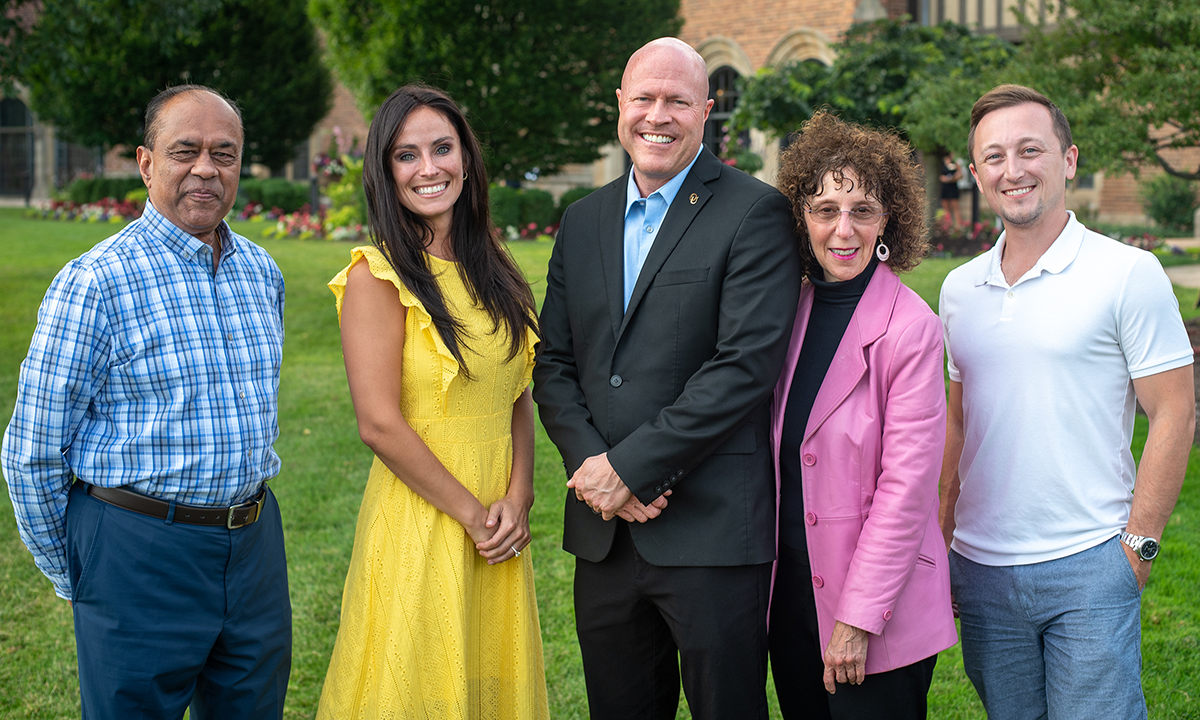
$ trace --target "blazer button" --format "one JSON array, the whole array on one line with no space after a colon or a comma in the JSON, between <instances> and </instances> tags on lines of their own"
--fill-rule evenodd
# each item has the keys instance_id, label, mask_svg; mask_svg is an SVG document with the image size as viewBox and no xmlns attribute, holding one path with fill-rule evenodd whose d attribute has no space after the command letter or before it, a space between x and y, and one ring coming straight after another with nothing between
<instances>
[{"instance_id":1,"label":"blazer button","mask_svg":"<svg viewBox=\"0 0 1200 720\"><path fill-rule=\"evenodd\" d=\"M803 464L807 466L811 466L815 465L816 461L816 456L811 453L805 453L802 458Z\"/></svg>"},{"instance_id":2,"label":"blazer button","mask_svg":"<svg viewBox=\"0 0 1200 720\"><path fill-rule=\"evenodd\" d=\"M819 588L823 587L823 580L820 576L814 575L812 579L813 583L815 587Z\"/></svg>"},{"instance_id":3,"label":"blazer button","mask_svg":"<svg viewBox=\"0 0 1200 720\"><path fill-rule=\"evenodd\" d=\"M883 619L886 621L891 619L892 615L892 611L890 610L886 610L883 614Z\"/></svg>"},{"instance_id":4,"label":"blazer button","mask_svg":"<svg viewBox=\"0 0 1200 720\"><path fill-rule=\"evenodd\" d=\"M663 492L663 488L661 485L655 487L654 491L661 494Z\"/></svg>"},{"instance_id":5,"label":"blazer button","mask_svg":"<svg viewBox=\"0 0 1200 720\"><path fill-rule=\"evenodd\" d=\"M807 512L805 516L805 522L809 525L815 525L817 520L815 514L811 512Z\"/></svg>"},{"instance_id":6,"label":"blazer button","mask_svg":"<svg viewBox=\"0 0 1200 720\"><path fill-rule=\"evenodd\" d=\"M609 381L611 386L614 388L619 388L622 384L623 380L620 375L616 374L611 376Z\"/></svg>"}]
</instances>

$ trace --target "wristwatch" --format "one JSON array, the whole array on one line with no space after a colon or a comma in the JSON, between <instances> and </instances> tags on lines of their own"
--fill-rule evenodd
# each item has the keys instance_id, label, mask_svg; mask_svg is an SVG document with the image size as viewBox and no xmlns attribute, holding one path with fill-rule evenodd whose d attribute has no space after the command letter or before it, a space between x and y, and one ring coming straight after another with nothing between
<instances>
[{"instance_id":1,"label":"wristwatch","mask_svg":"<svg viewBox=\"0 0 1200 720\"><path fill-rule=\"evenodd\" d=\"M1159 554L1160 546L1158 540L1148 537L1139 536L1123 531L1121 534L1121 541L1135 551L1135 552L1142 561L1148 561L1152 560Z\"/></svg>"}]
</instances>

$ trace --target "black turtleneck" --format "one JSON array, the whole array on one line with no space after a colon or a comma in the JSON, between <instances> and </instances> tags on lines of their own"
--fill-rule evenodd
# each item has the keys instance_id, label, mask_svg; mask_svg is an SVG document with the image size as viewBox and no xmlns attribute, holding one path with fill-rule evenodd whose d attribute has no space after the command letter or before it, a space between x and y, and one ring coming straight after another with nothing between
<instances>
[{"instance_id":1,"label":"black turtleneck","mask_svg":"<svg viewBox=\"0 0 1200 720\"><path fill-rule=\"evenodd\" d=\"M789 393L784 418L780 448L781 492L779 518L780 543L796 559L808 563L805 529L800 448L815 399L852 316L878 264L874 255L865 269L856 277L846 281L830 282L810 276L814 291L814 300Z\"/></svg>"}]
</instances>

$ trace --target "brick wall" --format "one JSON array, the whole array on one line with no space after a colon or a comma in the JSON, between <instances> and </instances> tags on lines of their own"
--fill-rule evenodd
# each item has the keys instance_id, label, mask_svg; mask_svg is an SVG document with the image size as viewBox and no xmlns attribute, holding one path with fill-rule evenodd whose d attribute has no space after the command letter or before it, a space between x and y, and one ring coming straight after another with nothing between
<instances>
[{"instance_id":1,"label":"brick wall","mask_svg":"<svg viewBox=\"0 0 1200 720\"><path fill-rule=\"evenodd\" d=\"M762 66L773 48L790 33L796 30L809 30L821 32L832 42L836 42L851 23L858 0L759 0L753 3L742 0L681 0L680 13L686 22L679 36L694 47L715 37L725 37L740 46L755 69ZM890 4L903 5L903 0L890 0Z\"/></svg>"}]
</instances>

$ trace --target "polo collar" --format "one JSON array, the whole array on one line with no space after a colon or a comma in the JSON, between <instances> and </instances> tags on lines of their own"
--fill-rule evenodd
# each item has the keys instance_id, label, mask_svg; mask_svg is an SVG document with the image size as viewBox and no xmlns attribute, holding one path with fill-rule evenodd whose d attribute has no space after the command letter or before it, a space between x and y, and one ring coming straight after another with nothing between
<instances>
[{"instance_id":1,"label":"polo collar","mask_svg":"<svg viewBox=\"0 0 1200 720\"><path fill-rule=\"evenodd\" d=\"M1077 219L1073 211L1068 211L1068 222L1060 234L1029 271L1017 281L1018 285L1024 279L1038 276L1043 272L1058 274L1065 270L1077 257L1083 241L1085 228ZM976 277L975 286L990 284L1008 288L1001 266L1002 253L1007 241L1007 231L1001 235L992 251L988 262L982 266Z\"/></svg>"}]
</instances>

